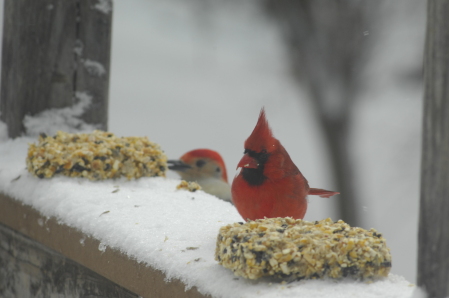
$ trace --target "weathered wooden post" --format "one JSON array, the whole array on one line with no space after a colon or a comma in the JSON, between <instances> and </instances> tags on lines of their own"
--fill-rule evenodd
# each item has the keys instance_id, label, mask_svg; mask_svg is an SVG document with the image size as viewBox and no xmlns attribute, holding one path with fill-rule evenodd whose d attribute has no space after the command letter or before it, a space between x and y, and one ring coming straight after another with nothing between
<instances>
[{"instance_id":1,"label":"weathered wooden post","mask_svg":"<svg viewBox=\"0 0 449 298\"><path fill-rule=\"evenodd\" d=\"M424 72L425 84L422 159L421 195L419 223L418 264L418 285L424 288L428 293L430 297L449 297L449 291L449 17L449 0L429 0L428 4Z\"/></svg>"},{"instance_id":2,"label":"weathered wooden post","mask_svg":"<svg viewBox=\"0 0 449 298\"><path fill-rule=\"evenodd\" d=\"M77 101L76 94L85 93L93 98L89 107L81 117L86 123L95 124L102 129L107 129L107 118L112 17L112 0L49 0L45 1L27 0L5 0L4 13L4 28L2 62L1 105L0 103L1 118L8 126L9 137L14 138L24 133L23 119L25 115L33 115L50 108L60 108L74 105Z\"/></svg>"}]
</instances>

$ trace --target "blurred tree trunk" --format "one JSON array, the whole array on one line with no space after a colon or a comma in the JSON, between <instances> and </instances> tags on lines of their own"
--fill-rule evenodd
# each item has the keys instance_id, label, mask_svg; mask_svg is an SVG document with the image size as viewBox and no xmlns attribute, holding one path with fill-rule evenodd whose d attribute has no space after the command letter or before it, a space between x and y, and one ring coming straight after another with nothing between
<instances>
[{"instance_id":1,"label":"blurred tree trunk","mask_svg":"<svg viewBox=\"0 0 449 298\"><path fill-rule=\"evenodd\" d=\"M108 98L112 17L112 0L66 0L62 1L50 0L45 1L27 0L5 0L4 9L4 26L2 60L1 118L8 126L8 135L13 138L21 135L25 129L22 122L25 115L34 115L44 110L72 106L78 100L75 95L80 91L92 95L92 102L81 118L87 123L94 124L103 129L107 129Z\"/></svg>"},{"instance_id":2,"label":"blurred tree trunk","mask_svg":"<svg viewBox=\"0 0 449 298\"><path fill-rule=\"evenodd\" d=\"M350 136L352 106L358 94L360 72L366 61L369 41L367 37L370 21L369 16L373 16L372 4L363 1L343 0L328 1L324 0L303 0L299 1L283 0L265 0L265 7L268 14L274 18L279 25L287 44L287 51L292 72L295 79L307 91L316 115L316 118L324 133L331 162L331 170L336 183L336 190L342 194L334 198L338 200L340 217L350 224L356 226L361 224L358 214L358 203L355 196L354 183L354 177L351 154L348 141Z\"/></svg>"},{"instance_id":3,"label":"blurred tree trunk","mask_svg":"<svg viewBox=\"0 0 449 298\"><path fill-rule=\"evenodd\" d=\"M418 256L418 285L424 288L430 297L442 298L449 297L449 87L449 0L428 0L426 43L425 47L424 78L425 83L422 158L421 195L419 221Z\"/></svg>"}]
</instances>

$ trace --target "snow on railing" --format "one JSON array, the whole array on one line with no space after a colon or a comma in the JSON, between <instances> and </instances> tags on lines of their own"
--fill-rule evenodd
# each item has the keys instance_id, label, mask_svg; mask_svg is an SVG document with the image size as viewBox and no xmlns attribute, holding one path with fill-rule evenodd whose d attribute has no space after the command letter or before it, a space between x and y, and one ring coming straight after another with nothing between
<instances>
[{"instance_id":1,"label":"snow on railing","mask_svg":"<svg viewBox=\"0 0 449 298\"><path fill-rule=\"evenodd\" d=\"M29 143L36 142L35 138L24 137L0 142L0 192L38 211L43 217L54 218L60 223L76 229L98 241L98 250L102 253L107 247L120 251L131 259L164 273L167 281L171 279L178 279L184 283L186 289L196 287L200 293L209 294L213 297L381 297L411 297L413 293L417 294L416 287L402 277L391 273L387 278L373 282L354 281L350 279L336 280L305 280L284 284L267 280L251 281L236 277L231 271L220 266L214 259L217 235L220 227L242 220L235 208L229 203L220 200L201 191L191 192L175 189L179 181L161 177L130 180L123 179L99 181L91 181L81 178L56 177L49 179L40 179L29 174L25 168L25 159Z\"/></svg>"}]
</instances>

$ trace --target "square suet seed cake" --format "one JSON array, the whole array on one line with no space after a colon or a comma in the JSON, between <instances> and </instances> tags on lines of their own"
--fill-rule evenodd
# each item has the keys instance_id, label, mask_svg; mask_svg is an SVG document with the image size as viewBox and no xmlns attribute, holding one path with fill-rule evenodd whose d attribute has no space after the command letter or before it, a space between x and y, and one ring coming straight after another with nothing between
<instances>
[{"instance_id":1,"label":"square suet seed cake","mask_svg":"<svg viewBox=\"0 0 449 298\"><path fill-rule=\"evenodd\" d=\"M351 227L341 220L334 222L330 219L313 222L292 219L293 218L267 218L254 221L236 223L222 227L217 238L215 258L221 265L233 271L236 275L251 279L256 279L270 276L278 278L291 280L325 278L340 278L351 276L357 279L373 279L387 276L391 268L391 255L385 239L375 229L367 230L356 227Z\"/></svg>"},{"instance_id":2,"label":"square suet seed cake","mask_svg":"<svg viewBox=\"0 0 449 298\"><path fill-rule=\"evenodd\" d=\"M57 174L73 177L83 177L92 180L98 180L125 177L129 179L143 177L164 176L167 168L167 158L159 145L149 141L147 137L117 137L109 132L96 130L91 133L67 133L59 130L54 137L40 134L37 144L29 144L28 154L26 160L27 168L30 173L40 178L50 178Z\"/></svg>"}]
</instances>

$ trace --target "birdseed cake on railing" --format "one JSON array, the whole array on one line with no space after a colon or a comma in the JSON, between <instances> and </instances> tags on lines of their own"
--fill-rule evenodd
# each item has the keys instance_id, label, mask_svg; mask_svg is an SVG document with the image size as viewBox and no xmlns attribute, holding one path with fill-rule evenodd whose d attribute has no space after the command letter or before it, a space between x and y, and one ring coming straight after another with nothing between
<instances>
[{"instance_id":1,"label":"birdseed cake on railing","mask_svg":"<svg viewBox=\"0 0 449 298\"><path fill-rule=\"evenodd\" d=\"M325 278L340 278L351 276L357 279L371 279L387 276L391 268L391 254L382 235L373 229L368 231L357 227L351 227L343 221L334 222L330 219L313 222L292 219L293 218L267 218L254 221L236 223L222 227L217 238L215 258L221 265L233 271L235 275L251 279L255 279L268 276L290 280Z\"/></svg>"},{"instance_id":2,"label":"birdseed cake on railing","mask_svg":"<svg viewBox=\"0 0 449 298\"><path fill-rule=\"evenodd\" d=\"M54 137L41 134L37 144L29 144L28 154L26 160L28 171L39 178L51 178L57 173L71 177L83 177L93 180L99 180L123 177L130 179L146 176L165 176L167 157L157 144L151 142L145 137L117 137L109 132L96 130L91 133L67 133L59 130Z\"/></svg>"}]
</instances>

